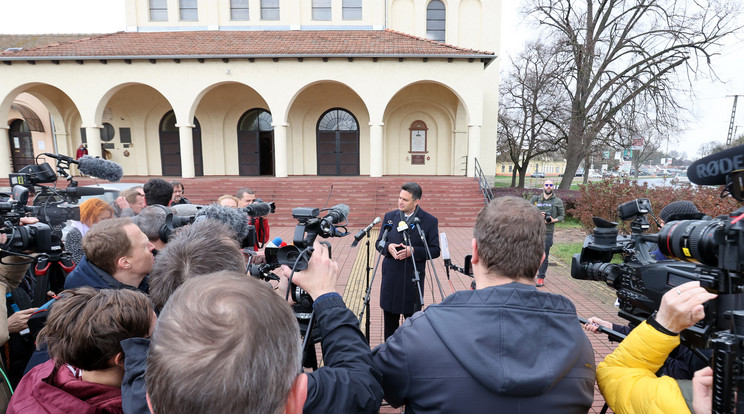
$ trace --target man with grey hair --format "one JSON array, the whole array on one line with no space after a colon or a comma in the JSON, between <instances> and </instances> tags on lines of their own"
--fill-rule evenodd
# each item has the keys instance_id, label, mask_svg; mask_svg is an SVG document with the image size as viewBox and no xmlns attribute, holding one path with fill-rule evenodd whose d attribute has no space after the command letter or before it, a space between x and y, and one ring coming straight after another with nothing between
<instances>
[{"instance_id":1,"label":"man with grey hair","mask_svg":"<svg viewBox=\"0 0 744 414\"><path fill-rule=\"evenodd\" d=\"M574 305L566 297L536 290L534 276L544 256L545 224L541 212L524 199L516 197L499 197L481 210L476 220L472 245L472 264L476 289L456 292L439 303L413 315L388 340L373 351L375 363L382 373L385 398L394 408L404 404L413 412L460 412L475 413L514 412L587 413L593 402L595 361L592 348L578 321Z\"/></svg>"},{"instance_id":2,"label":"man with grey hair","mask_svg":"<svg viewBox=\"0 0 744 414\"><path fill-rule=\"evenodd\" d=\"M325 366L307 375L301 372L301 345L298 323L288 304L267 284L234 272L222 272L189 279L176 291L164 307L153 335L146 375L147 396L154 414L174 412L270 413L373 413L379 410L382 395L380 372L372 365L371 354L353 313L347 309L335 289L338 276L338 264L330 259L328 249L316 241L307 269L294 274L293 282L304 289L314 300L313 308L322 343Z\"/></svg>"},{"instance_id":3,"label":"man with grey hair","mask_svg":"<svg viewBox=\"0 0 744 414\"><path fill-rule=\"evenodd\" d=\"M168 213L167 208L157 205L144 207L137 216L132 219L147 237L150 242L154 245L156 250L162 250L165 246L165 242L160 239L160 230L166 222L166 218Z\"/></svg>"}]
</instances>

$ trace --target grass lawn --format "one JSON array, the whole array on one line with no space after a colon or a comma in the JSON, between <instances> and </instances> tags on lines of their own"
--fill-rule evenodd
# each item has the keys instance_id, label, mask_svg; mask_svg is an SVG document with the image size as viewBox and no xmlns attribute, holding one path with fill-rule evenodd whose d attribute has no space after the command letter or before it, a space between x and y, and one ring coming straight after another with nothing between
<instances>
[{"instance_id":1,"label":"grass lawn","mask_svg":"<svg viewBox=\"0 0 744 414\"><path fill-rule=\"evenodd\" d=\"M551 256L555 256L560 261L570 267L572 256L577 253L580 253L584 242L573 242L571 243L555 243L551 248L550 252Z\"/></svg>"},{"instance_id":2,"label":"grass lawn","mask_svg":"<svg viewBox=\"0 0 744 414\"><path fill-rule=\"evenodd\" d=\"M532 178L528 176L525 179L525 188L532 189L541 188L546 178ZM511 176L495 176L493 183L494 187L509 187L511 184ZM578 184L583 183L583 177L576 177L573 182L570 188L572 190L578 190ZM553 180L556 185L560 182L561 177L545 177ZM518 177L517 180L518 183Z\"/></svg>"}]
</instances>

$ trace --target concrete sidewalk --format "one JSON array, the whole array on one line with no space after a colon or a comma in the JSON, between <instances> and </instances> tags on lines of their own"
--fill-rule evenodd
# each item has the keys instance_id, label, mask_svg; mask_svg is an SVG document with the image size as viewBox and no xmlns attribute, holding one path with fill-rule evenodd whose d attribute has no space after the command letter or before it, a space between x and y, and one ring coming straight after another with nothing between
<instances>
[{"instance_id":1,"label":"concrete sidewalk","mask_svg":"<svg viewBox=\"0 0 744 414\"><path fill-rule=\"evenodd\" d=\"M617 316L614 291L603 283L577 280L570 278L570 264L564 264L551 260L543 290L565 296L575 304L579 316L586 318L594 316L616 323L626 323L623 319ZM324 239L332 244L332 256L339 264L341 272L338 282L337 290L343 295L345 303L358 317L362 310L364 297L368 285L366 279L366 244L364 239L357 246L351 249L352 237ZM471 278L450 270L449 279L441 258L434 260L437 277L433 277L431 269L427 269L424 304L439 303L442 299L437 278L439 280L445 297L457 290L470 289ZM472 228L454 227L445 227L438 230L446 233L453 263L462 267L464 255L470 254ZM379 307L380 273L378 268L372 284L370 307L371 314L370 345L374 347L383 342L382 312ZM588 334L593 346L597 363L614 350L616 344L610 343L605 335ZM294 232L294 227L271 228L271 235L290 243ZM599 413L605 401L595 385L595 401L590 413ZM372 231L370 243L370 266L374 267L376 258L374 246L377 235L376 229ZM564 239L570 236L571 240L564 240L561 233L556 233L556 242L575 241L576 234L565 234ZM394 409L386 404L381 408L380 413L399 413L401 409ZM362 320L361 329L365 332L365 324ZM355 230L348 229L353 234Z\"/></svg>"}]
</instances>

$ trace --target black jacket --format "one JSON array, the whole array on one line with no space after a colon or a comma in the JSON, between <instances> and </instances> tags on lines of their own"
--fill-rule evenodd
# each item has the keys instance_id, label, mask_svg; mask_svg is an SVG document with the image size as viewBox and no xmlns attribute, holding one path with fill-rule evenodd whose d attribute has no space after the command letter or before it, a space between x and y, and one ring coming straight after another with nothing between
<instances>
[{"instance_id":1,"label":"black jacket","mask_svg":"<svg viewBox=\"0 0 744 414\"><path fill-rule=\"evenodd\" d=\"M381 374L373 363L371 352L361 331L357 320L337 293L323 296L313 303L316 321L315 329L319 329L325 366L308 374L308 383L307 398L303 409L303 413L336 413L340 414L355 413L376 413L379 409L382 399ZM122 385L122 405L125 413L149 413L145 398L145 386L144 381L149 344L149 339L139 338L131 338L121 342L126 354L125 365L125 374Z\"/></svg>"},{"instance_id":2,"label":"black jacket","mask_svg":"<svg viewBox=\"0 0 744 414\"><path fill-rule=\"evenodd\" d=\"M407 413L566 413L588 413L594 398L595 360L591 345L577 319L574 305L566 297L536 290L535 286L515 282L509 284L470 291L460 291L408 319L388 340L373 351L375 363L382 373L385 399L394 407L405 404Z\"/></svg>"},{"instance_id":3,"label":"black jacket","mask_svg":"<svg viewBox=\"0 0 744 414\"><path fill-rule=\"evenodd\" d=\"M418 290L413 280L415 276L411 259L399 260L393 259L388 250L390 244L403 243L403 233L397 231L398 224L402 219L400 210L395 210L385 214L382 224L383 228L380 232L376 245L383 255L380 305L383 310L398 314L411 314L421 309L421 305ZM432 258L436 258L440 256L438 229L438 219L422 209L418 208L407 222L412 223L414 217L418 217L422 221L419 225L423 230ZM427 256L423 241L415 225L414 227L404 232L410 237L410 242L414 249L413 257L419 273L420 284L422 295L424 291L425 272ZM382 248L378 245L383 234L385 225L392 222L392 228L388 233L387 240Z\"/></svg>"}]
</instances>

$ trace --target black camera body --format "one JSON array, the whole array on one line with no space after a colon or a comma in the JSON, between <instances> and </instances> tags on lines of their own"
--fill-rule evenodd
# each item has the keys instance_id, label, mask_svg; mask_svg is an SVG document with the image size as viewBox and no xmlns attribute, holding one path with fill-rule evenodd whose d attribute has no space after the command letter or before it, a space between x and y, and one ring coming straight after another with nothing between
<instances>
[{"instance_id":1,"label":"black camera body","mask_svg":"<svg viewBox=\"0 0 744 414\"><path fill-rule=\"evenodd\" d=\"M14 253L21 254L25 251L32 251L40 253L58 254L63 251L60 237L54 233L50 225L41 221L33 224L20 225L20 219L29 213L34 214L40 210L36 207L27 206L29 192L27 187L16 184L13 188L12 201L0 202L0 230L7 235L7 241L2 247L0 258L5 255Z\"/></svg>"},{"instance_id":2,"label":"black camera body","mask_svg":"<svg viewBox=\"0 0 744 414\"><path fill-rule=\"evenodd\" d=\"M544 217L546 224L550 224L552 221L552 216L550 212L545 212L544 215Z\"/></svg>"}]
</instances>

